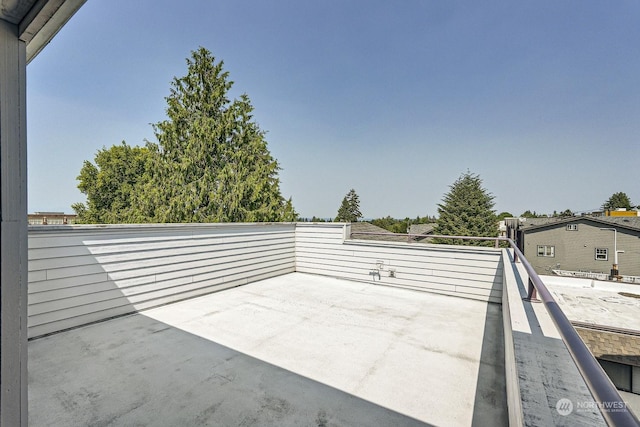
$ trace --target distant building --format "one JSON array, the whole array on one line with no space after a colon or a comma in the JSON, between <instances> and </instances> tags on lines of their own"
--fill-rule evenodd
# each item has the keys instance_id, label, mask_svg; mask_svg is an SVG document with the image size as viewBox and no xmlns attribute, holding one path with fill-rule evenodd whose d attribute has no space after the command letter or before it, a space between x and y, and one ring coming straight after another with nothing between
<instances>
[{"instance_id":1,"label":"distant building","mask_svg":"<svg viewBox=\"0 0 640 427\"><path fill-rule=\"evenodd\" d=\"M523 218L507 220L507 236L515 235L518 245L538 274L553 274L553 270L610 274L615 260L615 251L618 251L619 274L627 276L640 276L640 217L614 216L582 216L563 218Z\"/></svg>"},{"instance_id":2,"label":"distant building","mask_svg":"<svg viewBox=\"0 0 640 427\"><path fill-rule=\"evenodd\" d=\"M77 215L73 214L66 214L63 212L36 212L32 214L28 214L28 225L61 225L74 224L76 219Z\"/></svg>"},{"instance_id":3,"label":"distant building","mask_svg":"<svg viewBox=\"0 0 640 427\"><path fill-rule=\"evenodd\" d=\"M622 209L610 210L604 211L604 215L608 217L638 217L640 214L640 212L633 210L627 210L623 208Z\"/></svg>"}]
</instances>

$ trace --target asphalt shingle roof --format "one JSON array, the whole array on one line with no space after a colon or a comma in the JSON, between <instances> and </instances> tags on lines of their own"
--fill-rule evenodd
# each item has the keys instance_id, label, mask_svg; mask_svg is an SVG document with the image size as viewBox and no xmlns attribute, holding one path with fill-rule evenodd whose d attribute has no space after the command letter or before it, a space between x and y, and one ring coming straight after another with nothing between
<instances>
[{"instance_id":1,"label":"asphalt shingle roof","mask_svg":"<svg viewBox=\"0 0 640 427\"><path fill-rule=\"evenodd\" d=\"M521 224L521 229L526 230L540 228L551 225L568 223L580 221L589 221L599 223L605 225L615 225L619 227L623 227L636 230L640 230L640 217L607 217L605 216L599 217L581 216L579 217L551 218L528 218L523 222Z\"/></svg>"},{"instance_id":2,"label":"asphalt shingle roof","mask_svg":"<svg viewBox=\"0 0 640 427\"><path fill-rule=\"evenodd\" d=\"M367 222L356 222L351 224L351 238L355 239L368 240L388 241L407 242L407 237L395 235L387 230ZM360 233L379 233L379 235L358 234Z\"/></svg>"}]
</instances>

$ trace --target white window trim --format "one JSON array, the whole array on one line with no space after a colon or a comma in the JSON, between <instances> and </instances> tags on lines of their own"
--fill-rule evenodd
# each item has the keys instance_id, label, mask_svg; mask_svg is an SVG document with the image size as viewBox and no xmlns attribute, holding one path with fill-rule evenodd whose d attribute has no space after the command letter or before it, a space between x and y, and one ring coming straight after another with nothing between
<instances>
[{"instance_id":1,"label":"white window trim","mask_svg":"<svg viewBox=\"0 0 640 427\"><path fill-rule=\"evenodd\" d=\"M555 246L553 245L537 245L537 256L540 257L555 257Z\"/></svg>"},{"instance_id":2,"label":"white window trim","mask_svg":"<svg viewBox=\"0 0 640 427\"><path fill-rule=\"evenodd\" d=\"M608 261L608 248L595 248L594 253L595 260L602 261ZM598 251L604 251L604 253L603 254L599 254ZM604 258L601 256L604 255Z\"/></svg>"}]
</instances>

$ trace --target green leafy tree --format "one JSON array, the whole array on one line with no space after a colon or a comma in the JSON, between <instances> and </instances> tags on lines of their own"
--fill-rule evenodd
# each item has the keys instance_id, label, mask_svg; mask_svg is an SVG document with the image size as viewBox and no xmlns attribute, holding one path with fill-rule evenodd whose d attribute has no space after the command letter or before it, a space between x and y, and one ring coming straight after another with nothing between
<instances>
[{"instance_id":1,"label":"green leafy tree","mask_svg":"<svg viewBox=\"0 0 640 427\"><path fill-rule=\"evenodd\" d=\"M387 230L391 231L394 226L397 222L398 220L393 218L390 216L386 216L386 217L374 219L370 221L370 223L377 226Z\"/></svg>"},{"instance_id":2,"label":"green leafy tree","mask_svg":"<svg viewBox=\"0 0 640 427\"><path fill-rule=\"evenodd\" d=\"M482 187L482 181L478 175L467 172L459 177L450 187L450 191L444 197L442 203L438 205L439 218L434 233L444 235L491 237L498 236L497 219L494 209L493 196ZM465 241L450 239L436 239L437 243L445 243L479 245L494 244L480 241Z\"/></svg>"},{"instance_id":3,"label":"green leafy tree","mask_svg":"<svg viewBox=\"0 0 640 427\"><path fill-rule=\"evenodd\" d=\"M372 224L385 229L391 232L396 233L407 233L409 229L412 224L421 224L432 223L436 221L435 219L428 216L422 217L417 216L414 220L407 217L403 219L397 219L390 216L386 216L386 217L374 219L368 222Z\"/></svg>"},{"instance_id":4,"label":"green leafy tree","mask_svg":"<svg viewBox=\"0 0 640 427\"><path fill-rule=\"evenodd\" d=\"M504 211L506 212L502 212L497 216L497 220L500 221L504 220L506 218L511 218L514 216L509 212Z\"/></svg>"},{"instance_id":5,"label":"green leafy tree","mask_svg":"<svg viewBox=\"0 0 640 427\"><path fill-rule=\"evenodd\" d=\"M412 219L411 224L424 224L435 223L437 219L435 216L430 216L428 215L424 217L417 216L413 221Z\"/></svg>"},{"instance_id":6,"label":"green leafy tree","mask_svg":"<svg viewBox=\"0 0 640 427\"><path fill-rule=\"evenodd\" d=\"M357 222L362 216L360 209L359 197L353 188L351 189L342 201L336 217L334 222Z\"/></svg>"},{"instance_id":7,"label":"green leafy tree","mask_svg":"<svg viewBox=\"0 0 640 427\"><path fill-rule=\"evenodd\" d=\"M392 218L388 216L381 219L375 219L370 222L374 225L378 226L387 230L394 233L406 233L408 229L410 219L406 218L404 220Z\"/></svg>"},{"instance_id":8,"label":"green leafy tree","mask_svg":"<svg viewBox=\"0 0 640 427\"><path fill-rule=\"evenodd\" d=\"M410 221L408 218L406 218L402 220L397 220L391 227L389 231L390 231L394 233L407 233L409 229Z\"/></svg>"},{"instance_id":9,"label":"green leafy tree","mask_svg":"<svg viewBox=\"0 0 640 427\"><path fill-rule=\"evenodd\" d=\"M569 209L567 209L559 213L556 211L553 212L552 217L557 218L563 218L572 217L576 215Z\"/></svg>"},{"instance_id":10,"label":"green leafy tree","mask_svg":"<svg viewBox=\"0 0 640 427\"><path fill-rule=\"evenodd\" d=\"M622 192L617 192L612 195L602 206L602 210L612 210L624 208L624 209L631 210L633 207L631 202L629 198L626 193Z\"/></svg>"},{"instance_id":11,"label":"green leafy tree","mask_svg":"<svg viewBox=\"0 0 640 427\"><path fill-rule=\"evenodd\" d=\"M135 202L135 194L142 185L149 181L152 164L152 153L145 147L132 147L123 142L119 145L115 145L108 149L99 150L95 157L95 164L85 160L78 177L79 182L78 189L87 196L87 203L77 203L71 206L78 216L77 223L126 223L145 222L150 219L141 214Z\"/></svg>"},{"instance_id":12,"label":"green leafy tree","mask_svg":"<svg viewBox=\"0 0 640 427\"><path fill-rule=\"evenodd\" d=\"M546 215L537 214L535 211L531 212L530 210L526 210L525 212L520 215L520 217L525 218L537 218L546 217Z\"/></svg>"}]
</instances>

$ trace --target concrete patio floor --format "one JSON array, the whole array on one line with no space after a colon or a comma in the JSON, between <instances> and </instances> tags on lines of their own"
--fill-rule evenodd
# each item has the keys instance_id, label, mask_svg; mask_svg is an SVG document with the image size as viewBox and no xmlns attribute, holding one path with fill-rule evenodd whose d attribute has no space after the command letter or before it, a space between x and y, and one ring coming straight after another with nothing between
<instances>
[{"instance_id":1,"label":"concrete patio floor","mask_svg":"<svg viewBox=\"0 0 640 427\"><path fill-rule=\"evenodd\" d=\"M236 426L375 426L436 426L507 425L501 307L495 304L319 276L294 273L30 341L29 346L29 425L34 426L126 425L187 426L211 425Z\"/></svg>"}]
</instances>

